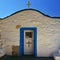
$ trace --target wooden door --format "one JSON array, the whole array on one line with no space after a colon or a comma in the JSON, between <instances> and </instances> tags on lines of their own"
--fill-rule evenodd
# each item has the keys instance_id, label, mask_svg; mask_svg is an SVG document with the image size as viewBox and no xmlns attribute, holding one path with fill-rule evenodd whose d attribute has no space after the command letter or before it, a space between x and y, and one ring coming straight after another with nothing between
<instances>
[{"instance_id":1,"label":"wooden door","mask_svg":"<svg viewBox=\"0 0 60 60\"><path fill-rule=\"evenodd\" d=\"M33 30L24 30L24 55L33 55L34 49L34 34Z\"/></svg>"}]
</instances>

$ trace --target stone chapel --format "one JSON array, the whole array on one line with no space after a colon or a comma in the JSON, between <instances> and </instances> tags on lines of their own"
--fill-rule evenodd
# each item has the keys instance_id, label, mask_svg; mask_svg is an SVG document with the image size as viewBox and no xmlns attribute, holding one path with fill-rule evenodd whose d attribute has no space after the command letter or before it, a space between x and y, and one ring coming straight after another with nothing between
<instances>
[{"instance_id":1,"label":"stone chapel","mask_svg":"<svg viewBox=\"0 0 60 60\"><path fill-rule=\"evenodd\" d=\"M15 55L19 56L28 55L32 55L40 57L45 57L54 56L55 54L59 55L60 51L60 18L52 17L49 16L44 14L39 11L35 9L25 9L21 10L12 14L12 15L6 17L2 19L0 19L0 54L1 56L6 55L13 55L17 56Z\"/></svg>"}]
</instances>

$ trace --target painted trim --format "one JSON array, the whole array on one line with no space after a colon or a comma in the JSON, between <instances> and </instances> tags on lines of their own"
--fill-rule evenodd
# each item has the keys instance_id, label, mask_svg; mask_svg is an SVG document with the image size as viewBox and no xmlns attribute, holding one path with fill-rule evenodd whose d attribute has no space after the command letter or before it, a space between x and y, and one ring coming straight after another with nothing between
<instances>
[{"instance_id":1,"label":"painted trim","mask_svg":"<svg viewBox=\"0 0 60 60\"><path fill-rule=\"evenodd\" d=\"M37 55L37 28L35 28L34 31L34 54L36 58Z\"/></svg>"},{"instance_id":2,"label":"painted trim","mask_svg":"<svg viewBox=\"0 0 60 60\"><path fill-rule=\"evenodd\" d=\"M44 16L51 18L55 19L53 18L57 19L60 19L60 17L53 17L43 13L40 11L35 9L29 8L31 9L24 9L16 12L4 18L0 18L2 20L3 20L10 17L11 16L12 16L20 12L26 11L29 10L35 11L43 15Z\"/></svg>"},{"instance_id":3,"label":"painted trim","mask_svg":"<svg viewBox=\"0 0 60 60\"><path fill-rule=\"evenodd\" d=\"M24 38L23 37L24 33L22 27L20 30L20 48L19 53L20 51L20 56L24 55L23 54L23 49L24 51L23 44L24 43L23 40Z\"/></svg>"},{"instance_id":4,"label":"painted trim","mask_svg":"<svg viewBox=\"0 0 60 60\"><path fill-rule=\"evenodd\" d=\"M35 58L37 55L37 28L35 27L23 27L25 28L21 28L20 31L20 56L23 56L24 54L24 30L33 30L34 32L34 54Z\"/></svg>"}]
</instances>

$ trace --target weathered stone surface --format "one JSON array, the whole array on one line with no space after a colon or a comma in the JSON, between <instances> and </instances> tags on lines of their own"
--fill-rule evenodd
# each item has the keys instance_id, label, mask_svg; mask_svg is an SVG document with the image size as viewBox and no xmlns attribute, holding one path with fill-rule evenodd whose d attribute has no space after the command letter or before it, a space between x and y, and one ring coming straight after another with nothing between
<instances>
[{"instance_id":1,"label":"weathered stone surface","mask_svg":"<svg viewBox=\"0 0 60 60\"><path fill-rule=\"evenodd\" d=\"M35 11L31 10L27 10L27 11L20 12L7 18L3 20L2 20L0 24L4 25L2 26L4 27L1 26L0 30L1 28L3 32L2 33L2 39L5 39L6 41L6 54L11 55L12 53L12 45L18 45L19 46L20 45L19 40L20 42L20 28L23 27L36 27L37 29L37 56L51 56L52 53L56 51L57 51L60 46L60 19L49 18L45 16L44 16L41 14ZM18 29L16 29L16 25L20 25L19 24L22 26Z\"/></svg>"}]
</instances>

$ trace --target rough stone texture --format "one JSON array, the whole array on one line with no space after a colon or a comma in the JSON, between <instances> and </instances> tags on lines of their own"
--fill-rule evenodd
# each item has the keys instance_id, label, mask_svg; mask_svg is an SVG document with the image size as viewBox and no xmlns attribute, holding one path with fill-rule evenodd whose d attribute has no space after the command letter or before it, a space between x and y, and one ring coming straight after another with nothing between
<instances>
[{"instance_id":1,"label":"rough stone texture","mask_svg":"<svg viewBox=\"0 0 60 60\"><path fill-rule=\"evenodd\" d=\"M20 45L19 41L20 43L20 28L23 27L36 27L37 29L37 56L41 56L39 57L44 56L52 56L54 52L58 51L58 49L60 46L59 42L60 44L60 19L49 18L45 16L44 16L41 14L35 11L31 10L27 10L20 12L5 19L1 21L0 25L3 25L1 26L0 26L0 30L1 28L3 32L2 33L2 41L3 39L7 41L3 43L7 44L6 45L6 54L11 55L12 53L12 45L16 45L19 46ZM18 29L16 29L16 25L20 25L22 26Z\"/></svg>"}]
</instances>

